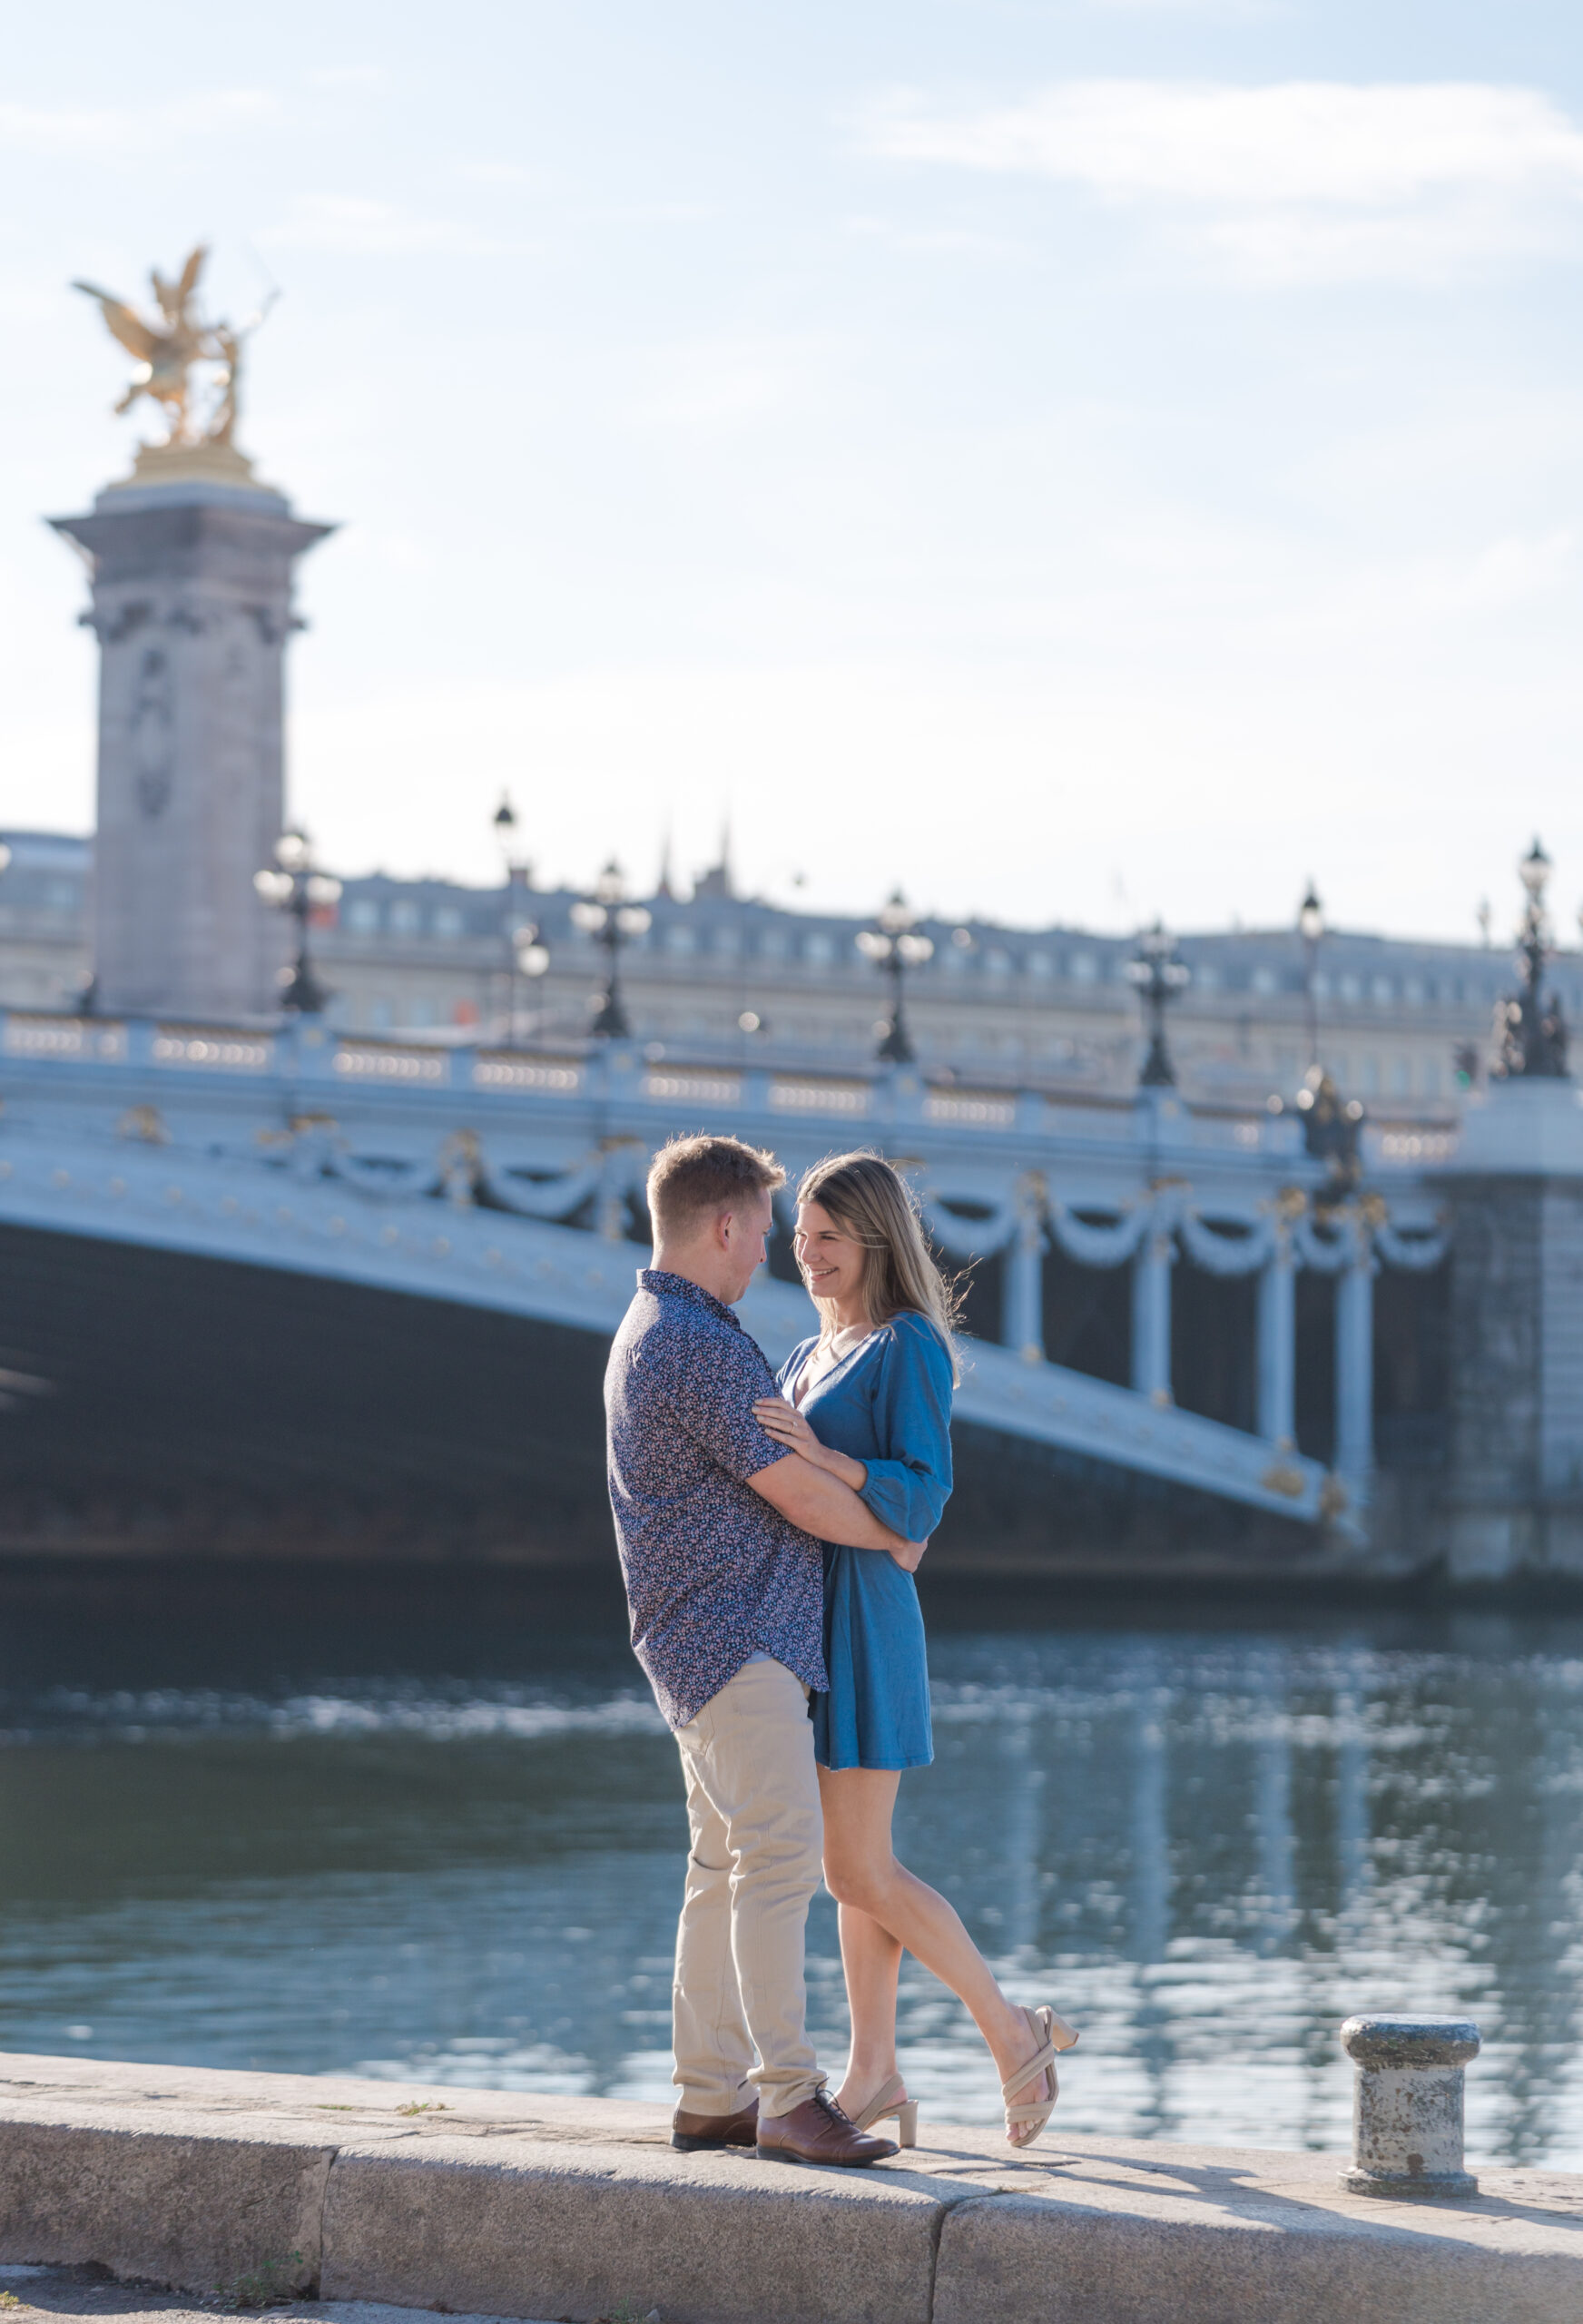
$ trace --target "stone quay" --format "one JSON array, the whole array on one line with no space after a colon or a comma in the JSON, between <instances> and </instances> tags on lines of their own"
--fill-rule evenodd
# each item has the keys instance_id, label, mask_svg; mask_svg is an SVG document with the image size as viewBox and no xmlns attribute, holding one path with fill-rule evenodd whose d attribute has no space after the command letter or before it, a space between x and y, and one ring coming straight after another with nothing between
<instances>
[{"instance_id":1,"label":"stone quay","mask_svg":"<svg viewBox=\"0 0 1583 2324\"><path fill-rule=\"evenodd\" d=\"M0 2261L102 2268L208 2299L261 2279L276 2297L418 2309L582 2323L615 2314L679 2324L1573 2324L1583 2312L1583 2175L1485 2168L1477 2196L1425 2203L1345 2192L1332 2156L1061 2135L1058 2121L1027 2156L1013 2156L993 2131L922 2124L919 2148L864 2173L793 2170L741 2152L678 2156L668 2145L668 2110L654 2104L361 2081L15 2055L0 2060Z\"/></svg>"}]
</instances>

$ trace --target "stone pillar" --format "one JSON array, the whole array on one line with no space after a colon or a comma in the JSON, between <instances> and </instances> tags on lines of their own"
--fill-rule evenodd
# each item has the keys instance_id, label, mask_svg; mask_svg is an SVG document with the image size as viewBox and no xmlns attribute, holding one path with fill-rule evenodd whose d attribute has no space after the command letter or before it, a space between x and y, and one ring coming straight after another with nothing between
<instances>
[{"instance_id":1,"label":"stone pillar","mask_svg":"<svg viewBox=\"0 0 1583 2324\"><path fill-rule=\"evenodd\" d=\"M1294 1443L1295 1336L1294 1257L1286 1220L1278 1220L1274 1249L1260 1274L1257 1305L1257 1429L1259 1434L1279 1446L1289 1447Z\"/></svg>"},{"instance_id":2,"label":"stone pillar","mask_svg":"<svg viewBox=\"0 0 1583 2324\"><path fill-rule=\"evenodd\" d=\"M1044 1185L1035 1175L1029 1173L1019 1181L1017 1189L1018 1225L1006 1251L1002 1333L1003 1343L1031 1363L1043 1362L1043 1259L1047 1245L1043 1221Z\"/></svg>"},{"instance_id":3,"label":"stone pillar","mask_svg":"<svg viewBox=\"0 0 1583 2324\"><path fill-rule=\"evenodd\" d=\"M101 645L93 940L96 1005L106 1013L251 1019L274 1013L290 936L284 919L255 895L253 875L270 862L283 822L282 695L284 647L293 625L291 582L294 561L333 528L296 520L282 495L247 481L212 482L172 456L170 480L113 486L99 495L92 514L51 521L91 559L91 625Z\"/></svg>"},{"instance_id":4,"label":"stone pillar","mask_svg":"<svg viewBox=\"0 0 1583 2324\"><path fill-rule=\"evenodd\" d=\"M1168 1227L1151 1226L1142 1239L1133 1262L1132 1344L1132 1386L1160 1405L1172 1402L1171 1364L1171 1270L1175 1256L1174 1237Z\"/></svg>"},{"instance_id":5,"label":"stone pillar","mask_svg":"<svg viewBox=\"0 0 1583 2324\"><path fill-rule=\"evenodd\" d=\"M1445 1481L1449 1566L1454 1581L1479 1585L1521 1574L1583 1574L1583 1107L1571 1082L1548 1079L1496 1086L1485 1105L1470 1110L1447 1185L1451 1197L1449 1455Z\"/></svg>"},{"instance_id":6,"label":"stone pillar","mask_svg":"<svg viewBox=\"0 0 1583 2324\"><path fill-rule=\"evenodd\" d=\"M1372 1284L1377 1266L1366 1229L1359 1226L1352 1253L1337 1280L1334 1346L1335 1469L1348 1482L1355 1502L1366 1501L1373 1468Z\"/></svg>"},{"instance_id":7,"label":"stone pillar","mask_svg":"<svg viewBox=\"0 0 1583 2324\"><path fill-rule=\"evenodd\" d=\"M1463 2069L1481 2046L1479 2028L1470 2020L1355 2016L1342 2024L1340 2039L1355 2067L1352 2167L1342 2175L1342 2185L1350 2192L1391 2200L1472 2196L1478 2182L1463 2167Z\"/></svg>"}]
</instances>

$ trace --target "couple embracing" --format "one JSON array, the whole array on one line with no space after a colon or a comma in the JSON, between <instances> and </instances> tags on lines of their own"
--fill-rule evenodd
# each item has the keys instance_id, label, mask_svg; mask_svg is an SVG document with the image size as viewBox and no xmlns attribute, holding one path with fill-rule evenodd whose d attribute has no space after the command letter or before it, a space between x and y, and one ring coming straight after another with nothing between
<instances>
[{"instance_id":1,"label":"couple embracing","mask_svg":"<svg viewBox=\"0 0 1583 2324\"><path fill-rule=\"evenodd\" d=\"M681 1749L691 1841L673 1989L676 2147L743 2147L787 2162L866 2166L898 2152L869 2126L895 2118L902 2144L914 2143L917 2112L896 2069L896 1993L904 1948L956 1993L974 2017L999 2071L1010 2144L1031 2144L1057 2101L1056 2055L1077 2037L1054 2011L1009 2004L949 1903L897 1863L890 1827L901 1770L932 1759L925 1639L913 1574L951 1490L952 1310L906 1182L880 1157L857 1152L819 1164L799 1187L794 1253L821 1324L775 1376L732 1311L763 1261L782 1170L772 1157L728 1137L675 1139L656 1156L647 1183L654 1250L611 1353L605 1384L610 1488L635 1650ZM804 1921L821 1874L837 1904L852 2034L844 2081L832 2095L805 2029Z\"/></svg>"}]
</instances>

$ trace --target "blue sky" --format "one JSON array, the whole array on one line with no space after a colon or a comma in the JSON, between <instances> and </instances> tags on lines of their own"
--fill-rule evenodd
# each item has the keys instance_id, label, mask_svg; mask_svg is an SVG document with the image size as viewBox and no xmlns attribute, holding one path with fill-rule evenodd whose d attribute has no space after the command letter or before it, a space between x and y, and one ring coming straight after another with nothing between
<instances>
[{"instance_id":1,"label":"blue sky","mask_svg":"<svg viewBox=\"0 0 1583 2324\"><path fill-rule=\"evenodd\" d=\"M243 442L304 513L345 522L302 573L310 630L292 649L293 803L338 865L491 874L491 810L509 783L542 877L585 880L613 848L645 884L668 828L683 872L707 862L727 813L743 881L775 896L860 910L897 881L930 907L1123 928L1158 911L1181 926L1286 921L1310 872L1342 922L1471 936L1480 897L1514 910L1513 857L1542 831L1568 930L1583 889L1583 62L1575 9L1371 0L810 0L773 8L742 0L162 8L150 16L89 0L14 32L0 107L0 271L10 321L0 551L7 660L0 821L85 828L92 819L93 665L73 558L40 525L124 470L140 424L110 417L123 360L68 280L84 274L128 293L207 237L216 304L241 314L275 281L284 293L257 341Z\"/></svg>"}]
</instances>

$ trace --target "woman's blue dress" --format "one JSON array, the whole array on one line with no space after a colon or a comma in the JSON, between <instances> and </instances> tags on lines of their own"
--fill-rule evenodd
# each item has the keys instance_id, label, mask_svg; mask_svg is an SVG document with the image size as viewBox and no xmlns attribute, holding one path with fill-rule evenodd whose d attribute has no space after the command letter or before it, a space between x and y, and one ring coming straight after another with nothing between
<instances>
[{"instance_id":1,"label":"woman's blue dress","mask_svg":"<svg viewBox=\"0 0 1583 2324\"><path fill-rule=\"evenodd\" d=\"M953 1482L949 1438L953 1367L939 1334L923 1316L906 1311L867 1337L813 1384L801 1407L821 1443L864 1462L869 1472L860 1496L881 1521L908 1541L922 1541L937 1529ZM914 1579L883 1551L824 1544L824 1652L831 1690L811 1697L816 1759L825 1768L896 1769L929 1764L933 1756L925 1634ZM792 1399L797 1376L819 1343L811 1337L795 1348L778 1375L782 1393Z\"/></svg>"}]
</instances>

